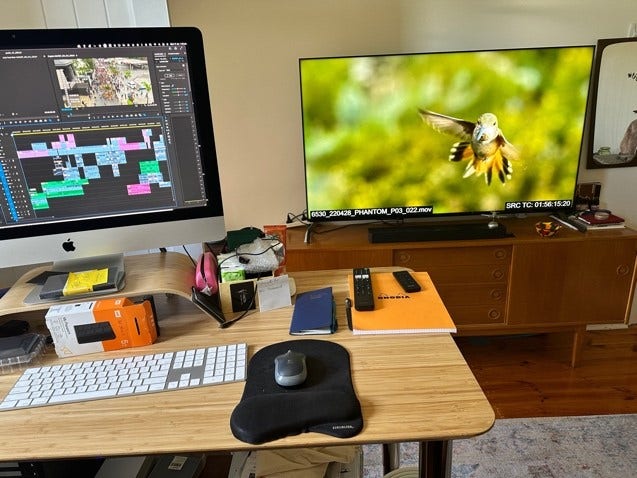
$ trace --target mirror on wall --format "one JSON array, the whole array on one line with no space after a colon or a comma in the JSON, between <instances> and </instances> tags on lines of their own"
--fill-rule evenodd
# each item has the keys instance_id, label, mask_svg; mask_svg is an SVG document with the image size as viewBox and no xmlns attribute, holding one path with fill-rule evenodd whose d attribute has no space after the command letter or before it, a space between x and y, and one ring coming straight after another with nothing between
<instances>
[{"instance_id":1,"label":"mirror on wall","mask_svg":"<svg viewBox=\"0 0 637 478\"><path fill-rule=\"evenodd\" d=\"M591 100L591 128L590 149L587 159L587 169L627 167L637 166L637 38L602 39L598 40L594 67Z\"/></svg>"}]
</instances>

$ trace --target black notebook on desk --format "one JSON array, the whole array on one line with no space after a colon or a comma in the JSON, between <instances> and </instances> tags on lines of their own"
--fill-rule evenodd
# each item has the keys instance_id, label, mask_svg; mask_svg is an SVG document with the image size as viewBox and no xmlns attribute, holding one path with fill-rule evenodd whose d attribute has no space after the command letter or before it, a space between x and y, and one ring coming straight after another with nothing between
<instances>
[{"instance_id":1,"label":"black notebook on desk","mask_svg":"<svg viewBox=\"0 0 637 478\"><path fill-rule=\"evenodd\" d=\"M293 312L290 328L290 335L313 335L330 334L336 332L335 305L331 286L324 288L299 294L297 296Z\"/></svg>"}]
</instances>

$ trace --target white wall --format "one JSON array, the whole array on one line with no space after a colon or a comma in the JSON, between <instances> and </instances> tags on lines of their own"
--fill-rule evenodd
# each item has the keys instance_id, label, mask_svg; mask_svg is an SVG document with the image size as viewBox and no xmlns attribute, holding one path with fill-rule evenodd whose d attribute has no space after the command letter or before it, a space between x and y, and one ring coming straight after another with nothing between
<instances>
[{"instance_id":1,"label":"white wall","mask_svg":"<svg viewBox=\"0 0 637 478\"><path fill-rule=\"evenodd\" d=\"M387 0L315 0L237 1L175 0L168 2L172 25L196 25L202 30L206 43L206 55L227 230L250 226L283 223L288 212L301 213L305 206L305 193L298 69L298 57L328 54L350 54L383 51L395 51L401 47L401 9L389 8Z\"/></svg>"},{"instance_id":2,"label":"white wall","mask_svg":"<svg viewBox=\"0 0 637 478\"><path fill-rule=\"evenodd\" d=\"M169 25L167 5L165 0L0 0L0 28L4 29L51 28L89 28L106 27L165 26Z\"/></svg>"},{"instance_id":3,"label":"white wall","mask_svg":"<svg viewBox=\"0 0 637 478\"><path fill-rule=\"evenodd\" d=\"M594 44L598 38L627 36L630 21L637 22L637 4L631 0L542 0L481 0L477 2L469 0L401 0L405 20L403 32L404 43L407 49L414 47L431 49L480 48L565 45L576 44Z\"/></svg>"},{"instance_id":4,"label":"white wall","mask_svg":"<svg viewBox=\"0 0 637 478\"><path fill-rule=\"evenodd\" d=\"M572 0L508 0L362 0L168 0L171 25L196 25L204 32L227 228L231 229L283 222L288 212L299 213L305 208L303 164L297 58L307 56L414 51L578 44L594 44L598 39L626 36L631 22L637 22L637 4L632 0ZM637 227L636 195L630 186L637 180L637 168L587 171L583 165L580 174L580 181L600 180L603 184L601 204L624 216Z\"/></svg>"}]
</instances>

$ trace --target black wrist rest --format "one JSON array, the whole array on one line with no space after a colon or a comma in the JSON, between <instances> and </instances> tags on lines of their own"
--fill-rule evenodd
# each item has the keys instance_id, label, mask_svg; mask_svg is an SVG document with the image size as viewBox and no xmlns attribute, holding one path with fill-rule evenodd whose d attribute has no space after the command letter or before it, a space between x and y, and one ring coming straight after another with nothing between
<instances>
[{"instance_id":1,"label":"black wrist rest","mask_svg":"<svg viewBox=\"0 0 637 478\"><path fill-rule=\"evenodd\" d=\"M317 432L343 438L354 436L362 430L363 422L360 406L351 381L349 354L342 346L329 341L310 339L300 339L273 344L262 349L253 356L248 365L246 385L241 400L232 412L230 424L233 435L240 440L254 445L305 432ZM305 353L308 377L300 386L288 388L279 386L274 379L274 358L290 350Z\"/></svg>"}]
</instances>

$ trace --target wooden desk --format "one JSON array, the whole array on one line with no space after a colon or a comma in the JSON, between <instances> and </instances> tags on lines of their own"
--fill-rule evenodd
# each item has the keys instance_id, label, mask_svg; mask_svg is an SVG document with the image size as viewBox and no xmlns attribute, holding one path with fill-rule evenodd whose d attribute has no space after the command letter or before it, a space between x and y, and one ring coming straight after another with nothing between
<instances>
[{"instance_id":1,"label":"wooden desk","mask_svg":"<svg viewBox=\"0 0 637 478\"><path fill-rule=\"evenodd\" d=\"M344 302L347 293L346 276L349 270L294 273L299 292L332 285L337 303L339 331L328 339L338 342L350 351L354 387L361 402L365 424L362 433L350 439L342 440L316 433L304 433L257 446L244 443L234 438L229 427L229 417L240 398L245 384L237 383L186 390L21 410L0 412L0 461L57 459L61 458L243 450L258 448L282 448L415 441L426 442L421 450L422 476L443 476L448 440L473 436L488 431L494 423L494 413L473 375L449 334L427 335L353 336L346 328ZM166 351L224 343L248 342L250 356L269 343L293 339L288 333L292 307L247 316L231 327L223 330L183 298L172 296L158 299L161 333L160 341L151 346L108 353L109 357ZM16 379L16 374L0 376L0 393L4 395ZM108 354L95 354L65 360L83 360L102 357ZM45 362L58 362L55 352L44 356Z\"/></svg>"}]
</instances>

